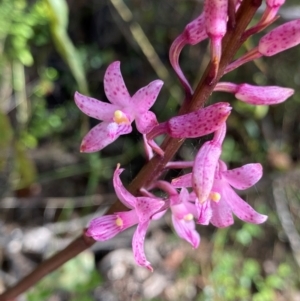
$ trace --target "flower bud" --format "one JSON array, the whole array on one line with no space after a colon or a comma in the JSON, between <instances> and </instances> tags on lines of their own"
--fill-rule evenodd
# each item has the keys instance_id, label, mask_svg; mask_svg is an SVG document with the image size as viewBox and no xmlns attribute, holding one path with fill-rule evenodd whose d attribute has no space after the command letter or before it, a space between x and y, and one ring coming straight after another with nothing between
<instances>
[{"instance_id":1,"label":"flower bud","mask_svg":"<svg viewBox=\"0 0 300 301\"><path fill-rule=\"evenodd\" d=\"M258 49L259 53L266 56L272 56L278 53L293 47L300 43L300 18L286 23L278 27L271 31L261 38L259 42Z\"/></svg>"}]
</instances>

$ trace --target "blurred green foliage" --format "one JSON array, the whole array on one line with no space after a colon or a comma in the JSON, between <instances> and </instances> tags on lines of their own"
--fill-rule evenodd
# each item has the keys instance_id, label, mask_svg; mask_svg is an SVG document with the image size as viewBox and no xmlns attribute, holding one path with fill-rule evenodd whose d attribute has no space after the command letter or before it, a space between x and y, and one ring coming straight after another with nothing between
<instances>
[{"instance_id":1,"label":"blurred green foliage","mask_svg":"<svg viewBox=\"0 0 300 301\"><path fill-rule=\"evenodd\" d=\"M68 300L79 301L91 301L95 299L90 296L90 291L101 284L102 280L99 274L94 267L94 261L93 254L89 252L84 252L68 262L62 267L46 277L35 287L30 290L27 295L28 301L36 301L45 300L53 295L54 290L64 290L68 295Z\"/></svg>"}]
</instances>

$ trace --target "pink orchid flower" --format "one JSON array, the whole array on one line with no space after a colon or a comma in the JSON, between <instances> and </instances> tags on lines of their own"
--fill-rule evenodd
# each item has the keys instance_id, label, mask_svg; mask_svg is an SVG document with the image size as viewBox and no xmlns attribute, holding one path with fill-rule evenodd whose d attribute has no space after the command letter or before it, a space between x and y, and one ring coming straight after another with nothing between
<instances>
[{"instance_id":1,"label":"pink orchid flower","mask_svg":"<svg viewBox=\"0 0 300 301\"><path fill-rule=\"evenodd\" d=\"M132 130L131 123L135 120L138 131L143 134L147 133L158 123L155 114L149 110L154 103L158 95L163 84L162 80L156 80L152 82L147 86L140 89L131 97L125 85L120 69L120 62L116 61L109 65L104 76L104 89L107 97L111 103L103 102L87 96L82 95L76 91L75 96L75 101L80 110L91 117L103 121L103 122L91 129L87 135L83 139L80 150L82 152L95 152L102 149L117 139L120 135L129 134Z\"/></svg>"},{"instance_id":2,"label":"pink orchid flower","mask_svg":"<svg viewBox=\"0 0 300 301\"><path fill-rule=\"evenodd\" d=\"M165 181L157 181L154 186L163 190L168 193L169 197L169 204L172 214L172 222L175 230L178 236L186 241L191 244L193 248L197 248L200 243L200 237L199 233L195 230L195 223L194 218L198 219L197 209L194 203L190 202L190 197L189 193L186 188L183 187L179 194L177 191L171 184ZM156 218L160 218L166 210L162 212L152 218Z\"/></svg>"},{"instance_id":3,"label":"pink orchid flower","mask_svg":"<svg viewBox=\"0 0 300 301\"><path fill-rule=\"evenodd\" d=\"M117 212L112 215L103 216L93 219L90 223L85 234L99 241L104 241L109 239L128 228L136 224L137 224L137 228L133 237L132 244L134 256L136 263L152 271L153 270L149 261L147 261L144 250L144 242L147 229L153 216L164 206L165 202L159 198L153 197L135 197L126 190L120 179L120 175L124 169L120 169L118 165L114 173L113 182L116 194L120 201L131 210L124 212Z\"/></svg>"},{"instance_id":4,"label":"pink orchid flower","mask_svg":"<svg viewBox=\"0 0 300 301\"><path fill-rule=\"evenodd\" d=\"M170 197L170 207L172 214L172 222L175 230L178 236L186 241L191 244L193 248L197 248L200 243L200 234L196 231L194 218L197 218L197 210L195 204L189 202L189 194L186 188L182 188L179 195L174 195Z\"/></svg>"},{"instance_id":5,"label":"pink orchid flower","mask_svg":"<svg viewBox=\"0 0 300 301\"><path fill-rule=\"evenodd\" d=\"M234 221L232 216L232 212L240 219L246 222L257 224L265 222L267 218L267 216L258 213L237 194L232 188L233 187L239 190L244 190L254 185L262 177L262 168L261 164L248 164L232 170L227 170L226 164L220 160L216 171L215 172L214 180L210 195L206 201L202 203L199 203L195 193L192 198L196 199L195 203L197 205L199 217L197 222L204 225L208 225L210 221L214 226L222 228L232 225ZM190 173L171 181L174 187L192 187L192 174Z\"/></svg>"}]
</instances>

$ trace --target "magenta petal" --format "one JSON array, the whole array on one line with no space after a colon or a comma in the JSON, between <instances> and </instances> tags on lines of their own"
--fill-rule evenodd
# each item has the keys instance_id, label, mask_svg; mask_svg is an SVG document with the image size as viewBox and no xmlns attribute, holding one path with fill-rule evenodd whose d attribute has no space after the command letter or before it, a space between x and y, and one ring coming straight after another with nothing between
<instances>
[{"instance_id":1,"label":"magenta petal","mask_svg":"<svg viewBox=\"0 0 300 301\"><path fill-rule=\"evenodd\" d=\"M126 107L130 105L130 100L131 98L125 85L120 69L120 63L121 62L117 61L109 65L105 73L104 78L104 85L105 93L107 97L111 103L119 106Z\"/></svg>"},{"instance_id":2,"label":"magenta petal","mask_svg":"<svg viewBox=\"0 0 300 301\"><path fill-rule=\"evenodd\" d=\"M282 6L285 2L285 0L266 0L267 7L268 6L272 8L276 8Z\"/></svg>"},{"instance_id":3,"label":"magenta petal","mask_svg":"<svg viewBox=\"0 0 300 301\"><path fill-rule=\"evenodd\" d=\"M212 214L210 221L213 225L219 228L222 228L227 227L233 224L234 222L232 214L232 210L230 207L223 198L223 196L222 195L220 201L216 203L217 202L210 201L211 204Z\"/></svg>"},{"instance_id":4,"label":"magenta petal","mask_svg":"<svg viewBox=\"0 0 300 301\"><path fill-rule=\"evenodd\" d=\"M294 93L294 89L275 86L256 86L245 84L238 85L238 89L235 95L236 98L247 103L255 105L270 105L277 104L283 102Z\"/></svg>"},{"instance_id":5,"label":"magenta petal","mask_svg":"<svg viewBox=\"0 0 300 301\"><path fill-rule=\"evenodd\" d=\"M129 133L133 130L130 124L119 124L112 122L113 123L106 122L102 122L90 130L84 138L81 144L80 151L88 153L98 151L102 149L108 145L113 142L121 135Z\"/></svg>"},{"instance_id":6,"label":"magenta petal","mask_svg":"<svg viewBox=\"0 0 300 301\"><path fill-rule=\"evenodd\" d=\"M135 114L136 116L140 114L146 113L153 105L154 104L164 82L160 80L156 80L147 85L147 86L140 89L132 96L130 106Z\"/></svg>"},{"instance_id":7,"label":"magenta petal","mask_svg":"<svg viewBox=\"0 0 300 301\"><path fill-rule=\"evenodd\" d=\"M118 165L114 173L113 179L113 183L116 194L119 200L126 206L131 209L135 207L136 203L136 197L133 196L123 185L120 179L120 175L124 170L125 169L120 169Z\"/></svg>"},{"instance_id":8,"label":"magenta petal","mask_svg":"<svg viewBox=\"0 0 300 301\"><path fill-rule=\"evenodd\" d=\"M135 208L140 222L143 223L148 220L154 215L162 208L165 203L165 202L157 198L143 197L137 197L136 200L136 204Z\"/></svg>"},{"instance_id":9,"label":"magenta petal","mask_svg":"<svg viewBox=\"0 0 300 301\"><path fill-rule=\"evenodd\" d=\"M135 120L136 126L138 130L140 133L145 134L149 133L152 129L152 128L158 124L156 117L156 116L153 112L149 111L145 113L144 113L141 115L136 116Z\"/></svg>"},{"instance_id":10,"label":"magenta petal","mask_svg":"<svg viewBox=\"0 0 300 301\"><path fill-rule=\"evenodd\" d=\"M246 222L252 223L255 224L259 224L264 222L267 220L267 216L260 214L257 212L234 192L233 189L228 186L225 186L223 190L223 195L222 195L233 212L238 218Z\"/></svg>"},{"instance_id":11,"label":"magenta petal","mask_svg":"<svg viewBox=\"0 0 300 301\"><path fill-rule=\"evenodd\" d=\"M185 27L184 34L187 43L191 45L195 45L204 40L208 37L206 31L205 24L205 20L204 13L201 14L201 15L191 22Z\"/></svg>"},{"instance_id":12,"label":"magenta petal","mask_svg":"<svg viewBox=\"0 0 300 301\"><path fill-rule=\"evenodd\" d=\"M223 178L232 186L237 189L242 190L246 189L252 186L258 182L262 176L263 172L261 164L257 163L256 164L252 163L254 164L248 164L241 167L230 170L228 170L221 172L222 174L222 178Z\"/></svg>"},{"instance_id":13,"label":"magenta petal","mask_svg":"<svg viewBox=\"0 0 300 301\"><path fill-rule=\"evenodd\" d=\"M144 149L146 156L147 160L150 161L154 155L153 152L153 151L149 144L148 143L147 138L145 134L143 134L143 143Z\"/></svg>"},{"instance_id":14,"label":"magenta petal","mask_svg":"<svg viewBox=\"0 0 300 301\"><path fill-rule=\"evenodd\" d=\"M228 103L223 102L219 102L219 103L211 105L205 108L200 109L194 112L171 118L168 122L168 133L171 137L176 138L194 138L203 136L213 132L220 128L224 123L229 115L231 110L231 108Z\"/></svg>"},{"instance_id":15,"label":"magenta petal","mask_svg":"<svg viewBox=\"0 0 300 301\"><path fill-rule=\"evenodd\" d=\"M158 220L166 213L168 209L164 210L163 210L155 214L150 218L153 220Z\"/></svg>"},{"instance_id":16,"label":"magenta petal","mask_svg":"<svg viewBox=\"0 0 300 301\"><path fill-rule=\"evenodd\" d=\"M133 237L132 244L133 252L135 260L137 264L143 267L145 267L151 271L153 271L153 269L149 261L147 261L144 250L144 246L145 236L150 223L150 221L149 220L144 223L139 223Z\"/></svg>"},{"instance_id":17,"label":"magenta petal","mask_svg":"<svg viewBox=\"0 0 300 301\"><path fill-rule=\"evenodd\" d=\"M193 220L189 221L185 221L184 219L177 219L173 214L172 216L172 220L174 228L177 234L180 238L184 239L194 247L192 248L197 248L199 245L200 241L200 237L199 233L195 230L195 223Z\"/></svg>"},{"instance_id":18,"label":"magenta petal","mask_svg":"<svg viewBox=\"0 0 300 301\"><path fill-rule=\"evenodd\" d=\"M203 225L209 225L210 219L211 221L212 213L211 204L210 200L207 201L202 204L199 203L197 199L196 201L196 206L198 213L198 218L197 223Z\"/></svg>"},{"instance_id":19,"label":"magenta petal","mask_svg":"<svg viewBox=\"0 0 300 301\"><path fill-rule=\"evenodd\" d=\"M188 173L188 174L183 175L177 178L174 178L171 183L172 185L173 186L177 188L186 187L192 187L192 173Z\"/></svg>"},{"instance_id":20,"label":"magenta petal","mask_svg":"<svg viewBox=\"0 0 300 301\"><path fill-rule=\"evenodd\" d=\"M297 45L300 43L300 18L292 21L285 23L277 27L268 33L260 39L258 47L259 52L263 55L267 56L271 56L288 49Z\"/></svg>"},{"instance_id":21,"label":"magenta petal","mask_svg":"<svg viewBox=\"0 0 300 301\"><path fill-rule=\"evenodd\" d=\"M196 194L200 203L205 202L208 198L212 188L214 182L214 178L216 169L221 152L221 146L211 141L210 141L203 144L203 145L196 156L194 163L192 175L192 182L194 191Z\"/></svg>"},{"instance_id":22,"label":"magenta petal","mask_svg":"<svg viewBox=\"0 0 300 301\"><path fill-rule=\"evenodd\" d=\"M90 221L89 225L86 232L86 235L93 238L94 239L100 241L104 241L110 239L122 231L121 227L117 226L116 222L117 216L115 215L105 215L107 216L102 216L94 219Z\"/></svg>"},{"instance_id":23,"label":"magenta petal","mask_svg":"<svg viewBox=\"0 0 300 301\"><path fill-rule=\"evenodd\" d=\"M83 95L77 92L76 92L74 96L75 102L78 107L82 112L91 117L100 120L107 121L111 121L114 115L114 112L119 109L119 107L111 104L109 103L105 103L96 99L86 96Z\"/></svg>"},{"instance_id":24,"label":"magenta petal","mask_svg":"<svg viewBox=\"0 0 300 301\"><path fill-rule=\"evenodd\" d=\"M228 9L228 0L205 0L204 3L204 15L207 33L210 38L217 37L223 37L225 34L227 29Z\"/></svg>"}]
</instances>

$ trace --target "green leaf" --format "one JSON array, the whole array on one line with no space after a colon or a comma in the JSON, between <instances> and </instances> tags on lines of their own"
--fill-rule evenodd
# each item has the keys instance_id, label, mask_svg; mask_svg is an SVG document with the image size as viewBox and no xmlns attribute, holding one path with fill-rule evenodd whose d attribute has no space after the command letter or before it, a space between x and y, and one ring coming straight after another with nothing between
<instances>
[{"instance_id":1,"label":"green leaf","mask_svg":"<svg viewBox=\"0 0 300 301\"><path fill-rule=\"evenodd\" d=\"M51 32L55 46L57 50L69 67L76 81L78 86L81 93L85 94L89 94L88 87L82 62L80 57L77 51L69 37L67 33L68 9L67 4L65 0L45 0L48 5L49 19Z\"/></svg>"}]
</instances>

